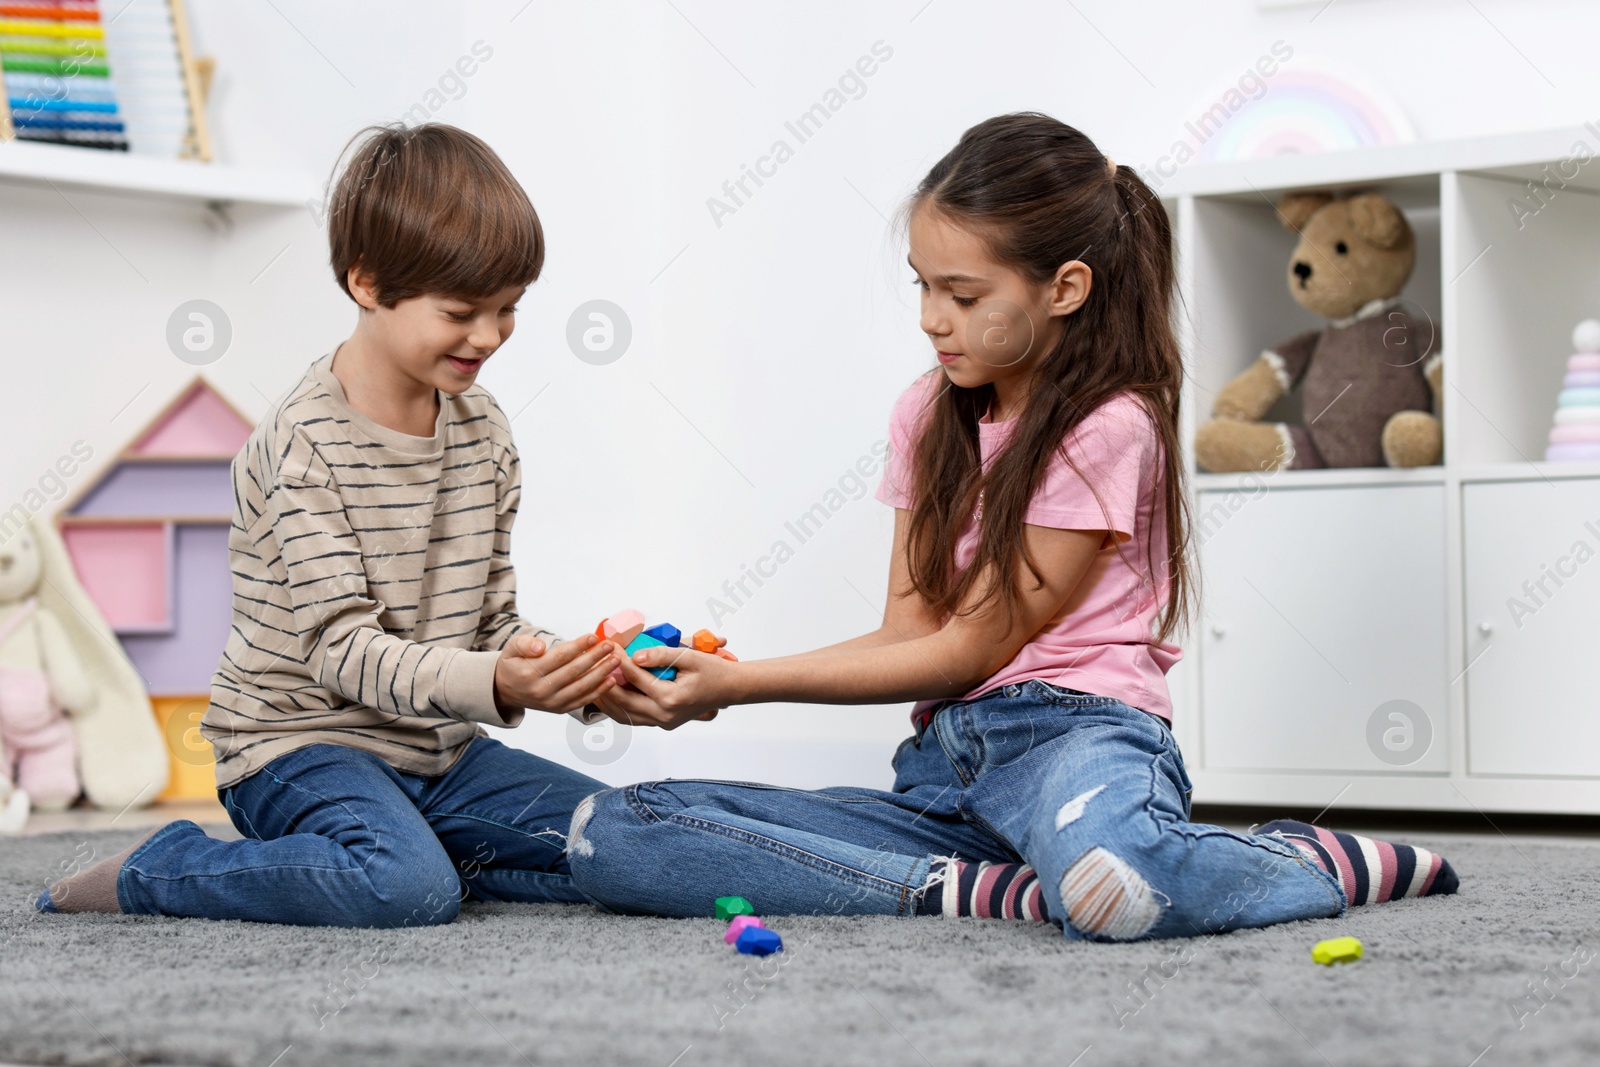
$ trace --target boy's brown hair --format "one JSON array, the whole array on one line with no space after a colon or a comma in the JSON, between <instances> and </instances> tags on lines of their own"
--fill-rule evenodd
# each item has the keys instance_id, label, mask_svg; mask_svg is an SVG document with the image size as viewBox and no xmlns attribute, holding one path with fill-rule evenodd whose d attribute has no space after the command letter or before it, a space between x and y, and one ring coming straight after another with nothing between
<instances>
[{"instance_id":1,"label":"boy's brown hair","mask_svg":"<svg viewBox=\"0 0 1600 1067\"><path fill-rule=\"evenodd\" d=\"M361 130L344 149L349 161L339 172L327 207L331 265L339 284L349 296L348 270L357 263L375 278L379 304L390 309L402 300L427 293L480 300L507 287L531 284L541 273L545 251L541 224L529 198L497 154L478 137L450 125L431 123L408 127L398 123Z\"/></svg>"}]
</instances>

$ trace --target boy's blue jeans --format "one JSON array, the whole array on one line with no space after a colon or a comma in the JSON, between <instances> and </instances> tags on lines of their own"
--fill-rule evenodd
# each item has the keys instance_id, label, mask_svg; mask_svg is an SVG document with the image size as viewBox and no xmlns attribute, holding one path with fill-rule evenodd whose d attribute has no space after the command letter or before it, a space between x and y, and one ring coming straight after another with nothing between
<instances>
[{"instance_id":1,"label":"boy's blue jeans","mask_svg":"<svg viewBox=\"0 0 1600 1067\"><path fill-rule=\"evenodd\" d=\"M421 776L398 771L373 754L333 744L315 744L287 753L218 795L244 840L216 841L188 819L167 824L128 857L117 880L117 896L123 912L314 925L394 927L447 923L456 917L461 899L532 902L587 902L572 882L566 861L564 832L577 803L604 785L585 775L482 736L441 776Z\"/></svg>"},{"instance_id":2,"label":"boy's blue jeans","mask_svg":"<svg viewBox=\"0 0 1600 1067\"><path fill-rule=\"evenodd\" d=\"M940 708L926 731L903 742L895 756L896 781L892 792L850 787L808 791L750 784L671 780L612 789L579 805L568 844L572 873L582 891L615 912L708 916L718 896L744 895L761 914L911 914L925 892L938 894L947 856L969 861L1028 862L1039 873L1045 909L1069 939L1109 940L1178 937L1343 913L1347 902L1336 881L1286 841L1188 822L1190 782L1173 738L1163 720L1120 702L1033 680Z\"/></svg>"}]
</instances>

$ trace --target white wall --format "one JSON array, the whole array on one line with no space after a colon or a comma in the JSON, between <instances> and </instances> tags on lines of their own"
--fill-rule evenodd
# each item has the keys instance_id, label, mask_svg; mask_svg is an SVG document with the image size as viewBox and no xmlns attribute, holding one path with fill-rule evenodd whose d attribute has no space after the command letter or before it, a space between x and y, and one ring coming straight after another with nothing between
<instances>
[{"instance_id":1,"label":"white wall","mask_svg":"<svg viewBox=\"0 0 1600 1067\"><path fill-rule=\"evenodd\" d=\"M515 421L530 484L516 546L526 614L575 634L625 605L691 629L708 622L707 600L784 537L796 554L720 627L743 656L777 655L844 638L874 626L882 596L891 515L867 495L846 504L803 546L784 531L882 438L892 398L927 364L901 248L885 222L928 166L973 122L1006 110L1041 109L1080 126L1117 160L1141 166L1162 155L1209 90L1283 40L1297 52L1361 67L1399 100L1423 138L1449 138L1591 121L1600 83L1589 44L1600 18L1591 4L1538 0L1341 0L1263 9L1248 0L973 4L957 0L751 5L704 0L437 4L276 0L272 5L190 0L198 46L220 60L212 113L219 156L228 163L323 173L359 126L405 115L477 41L494 51L432 117L472 128L502 152L540 209L551 245L546 274L524 303L518 332L483 374ZM234 323L234 347L206 373L254 415L349 330L350 307L327 273L324 240L310 211L241 215L227 236L197 211L0 185L0 335L10 387L0 501L14 501L79 437L106 458L191 375L164 347L165 318L180 301L201 296L223 305ZM763 708L731 710L715 724L633 736L626 756L594 772L613 781L663 774L886 784L885 760L905 728L904 709ZM629 352L607 367L581 363L565 345L566 320L578 304L601 297L624 307L635 331ZM893 53L812 140L800 145L785 129L878 42ZM719 227L705 203L781 137L796 153ZM561 721L537 721L505 737L576 764Z\"/></svg>"}]
</instances>

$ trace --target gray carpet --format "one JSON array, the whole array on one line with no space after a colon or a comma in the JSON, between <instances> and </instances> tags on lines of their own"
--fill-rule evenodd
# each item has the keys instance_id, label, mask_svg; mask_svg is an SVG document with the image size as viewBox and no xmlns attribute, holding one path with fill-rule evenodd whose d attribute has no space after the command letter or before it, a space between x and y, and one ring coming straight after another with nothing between
<instances>
[{"instance_id":1,"label":"gray carpet","mask_svg":"<svg viewBox=\"0 0 1600 1067\"><path fill-rule=\"evenodd\" d=\"M136 832L50 835L0 841L0 1062L31 1064L399 1065L588 1064L694 1067L710 1064L995 1064L1347 1065L1594 1064L1600 1057L1600 888L1595 884L1597 849L1525 838L1421 837L1453 860L1462 875L1461 895L1356 909L1346 921L1308 922L1193 941L1115 945L1065 943L1052 927L1001 921L863 918L775 919L790 950L762 968L721 943L719 922L613 918L584 907L468 904L451 926L410 931L334 930L151 917L38 915L30 907L38 887L88 841L102 856L126 845ZM1347 932L1365 941L1366 959L1330 970L1309 961L1311 943ZM737 1011L727 995L736 982L747 990ZM1129 984L1142 981L1147 1002L1131 999ZM1543 998L1529 1000L1530 982L1543 982ZM383 948L389 962L364 965Z\"/></svg>"}]
</instances>

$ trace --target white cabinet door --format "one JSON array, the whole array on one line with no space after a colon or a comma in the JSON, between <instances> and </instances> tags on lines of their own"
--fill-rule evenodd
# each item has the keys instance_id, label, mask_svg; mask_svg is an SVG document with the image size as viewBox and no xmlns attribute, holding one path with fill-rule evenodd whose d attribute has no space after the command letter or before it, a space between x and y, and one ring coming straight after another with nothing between
<instances>
[{"instance_id":1,"label":"white cabinet door","mask_svg":"<svg viewBox=\"0 0 1600 1067\"><path fill-rule=\"evenodd\" d=\"M1241 490L1198 493L1204 602L1202 642L1203 765L1209 769L1358 772L1446 772L1448 764L1443 486L1408 486Z\"/></svg>"},{"instance_id":2,"label":"white cabinet door","mask_svg":"<svg viewBox=\"0 0 1600 1067\"><path fill-rule=\"evenodd\" d=\"M1544 776L1600 776L1600 539L1600 480L1567 480L1469 484L1463 487L1467 628L1466 692L1469 772L1477 774Z\"/></svg>"}]
</instances>

